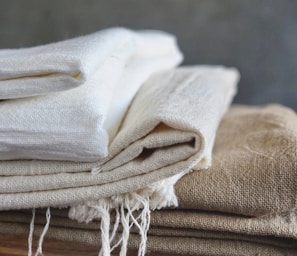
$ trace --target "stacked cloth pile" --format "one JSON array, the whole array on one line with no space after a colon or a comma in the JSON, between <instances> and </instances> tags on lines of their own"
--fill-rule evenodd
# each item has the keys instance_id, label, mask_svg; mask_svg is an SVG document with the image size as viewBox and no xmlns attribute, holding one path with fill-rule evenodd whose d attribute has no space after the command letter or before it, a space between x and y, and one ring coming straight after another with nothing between
<instances>
[{"instance_id":1,"label":"stacked cloth pile","mask_svg":"<svg viewBox=\"0 0 297 256\"><path fill-rule=\"evenodd\" d=\"M36 255L42 254L42 244L48 229L52 229L55 221L50 226L52 208L68 208L68 217L79 222L89 222L99 219L101 236L96 242L101 244L100 255L110 255L114 247L119 247L120 255L126 255L130 231L135 228L139 238L138 255L145 255L151 210L178 205L173 184L194 167L198 170L205 169L211 165L213 144L219 122L231 103L239 77L238 72L231 68L200 66L176 68L182 60L182 55L177 46L174 36L160 31L133 31L122 28L112 28L89 35L41 46L22 49L7 49L0 51L0 184L0 207L2 219L0 233L18 232L18 217L26 217L21 211L33 209L28 236L28 256L33 254L32 242L38 219L38 208L46 208L46 222L39 238ZM16 210L15 214L6 211Z\"/></svg>"},{"instance_id":2,"label":"stacked cloth pile","mask_svg":"<svg viewBox=\"0 0 297 256\"><path fill-rule=\"evenodd\" d=\"M253 106L229 106L235 93L239 75L235 69L211 66L176 67L182 58L173 36L166 33L154 31L133 31L118 28L102 31L91 35L43 46L17 50L3 50L0 54L1 77L0 86L0 116L3 121L0 125L0 234L28 234L29 255L32 254L32 235L39 237L36 254L41 254L44 236L62 240L101 246L100 255L110 255L115 248L120 255L132 255L129 250L138 251L138 255L157 255L161 253L184 255L270 255L297 255L297 114L292 110L281 105Z\"/></svg>"},{"instance_id":3,"label":"stacked cloth pile","mask_svg":"<svg viewBox=\"0 0 297 256\"><path fill-rule=\"evenodd\" d=\"M196 171L197 167L176 182L176 194L179 200L179 207L151 212L151 226L148 232L147 246L149 255L159 255L159 253L168 253L165 255L265 255L296 255L297 249L297 223L296 200L297 165L297 115L293 110L279 105L270 105L262 107L240 106L233 105L224 117L218 129L213 152L213 164L208 170ZM67 213L68 209L52 210L52 221L47 236L58 239L96 245L100 239L100 221L96 220L88 224L75 222L68 219ZM8 233L28 234L31 217L31 213L27 211L10 212L0 213L0 231ZM139 241L138 230L132 228L129 241L131 250L138 247ZM37 234L41 233L44 222L44 211L39 211L36 215L35 223ZM116 210L111 218L112 226L117 226L119 222L119 214Z\"/></svg>"}]
</instances>

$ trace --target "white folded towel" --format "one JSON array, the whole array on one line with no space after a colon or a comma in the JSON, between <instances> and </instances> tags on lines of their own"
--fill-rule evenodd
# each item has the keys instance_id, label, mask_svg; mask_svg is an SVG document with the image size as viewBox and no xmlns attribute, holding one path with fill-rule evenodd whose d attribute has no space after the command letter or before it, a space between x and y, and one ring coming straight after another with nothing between
<instances>
[{"instance_id":1,"label":"white folded towel","mask_svg":"<svg viewBox=\"0 0 297 256\"><path fill-rule=\"evenodd\" d=\"M153 33L147 32L136 33L133 31L123 28L110 28L92 34L45 45L28 48L16 49L4 49L0 50L0 99L16 98L44 94L75 88L85 82L97 72L106 62L110 63L109 67L113 70L112 59L119 58L125 58L127 59L137 57L152 57L156 56L178 54L173 36L157 31Z\"/></svg>"},{"instance_id":2,"label":"white folded towel","mask_svg":"<svg viewBox=\"0 0 297 256\"><path fill-rule=\"evenodd\" d=\"M0 51L0 98L4 99L21 97L25 98L6 100L0 102L0 160L23 159L33 159L83 161L89 162L99 160L107 156L109 143L113 138L132 99L143 82L153 73L172 68L180 63L182 56L177 47L175 39L172 35L158 31L143 31L135 32L121 28L114 28L95 33L90 35L42 46L25 49ZM47 94L42 96L32 97L37 94Z\"/></svg>"}]
</instances>

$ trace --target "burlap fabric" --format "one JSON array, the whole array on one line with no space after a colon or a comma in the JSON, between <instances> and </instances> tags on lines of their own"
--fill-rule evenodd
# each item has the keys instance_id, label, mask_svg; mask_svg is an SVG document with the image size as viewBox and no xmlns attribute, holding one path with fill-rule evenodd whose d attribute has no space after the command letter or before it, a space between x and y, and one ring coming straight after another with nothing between
<instances>
[{"instance_id":1,"label":"burlap fabric","mask_svg":"<svg viewBox=\"0 0 297 256\"><path fill-rule=\"evenodd\" d=\"M185 177L177 184L176 189L179 199L179 206L184 209L195 209L233 213L251 216L258 216L289 211L296 208L297 204L297 120L296 113L291 109L278 105L271 105L262 107L233 106L223 119L218 130L216 142L214 147L213 166L206 172L193 172Z\"/></svg>"}]
</instances>

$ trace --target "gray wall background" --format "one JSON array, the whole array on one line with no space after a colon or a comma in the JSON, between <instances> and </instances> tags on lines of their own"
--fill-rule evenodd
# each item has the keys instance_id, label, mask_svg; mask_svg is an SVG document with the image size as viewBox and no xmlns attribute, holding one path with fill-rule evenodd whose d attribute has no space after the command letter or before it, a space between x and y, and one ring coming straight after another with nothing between
<instances>
[{"instance_id":1,"label":"gray wall background","mask_svg":"<svg viewBox=\"0 0 297 256\"><path fill-rule=\"evenodd\" d=\"M59 40L93 32L100 29L113 26L124 26L137 29L160 29L176 34L181 48L185 55L184 64L219 64L237 67L241 73L241 80L235 102L247 104L265 104L271 102L277 102L291 107L297 110L297 1L292 0L152 0L48 0L0 0L0 48L10 48L31 46Z\"/></svg>"}]
</instances>

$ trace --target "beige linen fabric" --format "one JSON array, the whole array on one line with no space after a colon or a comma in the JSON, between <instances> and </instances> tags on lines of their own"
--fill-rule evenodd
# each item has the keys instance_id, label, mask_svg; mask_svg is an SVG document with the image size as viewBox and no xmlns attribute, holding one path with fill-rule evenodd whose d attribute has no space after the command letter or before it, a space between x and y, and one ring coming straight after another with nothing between
<instances>
[{"instance_id":1,"label":"beige linen fabric","mask_svg":"<svg viewBox=\"0 0 297 256\"><path fill-rule=\"evenodd\" d=\"M212 148L217 127L222 116L228 107L235 93L238 74L237 70L220 67L197 66L181 68L154 76L140 89L131 105L118 133L110 146L109 156L101 162L86 164L56 161L1 161L0 166L0 210L46 207L62 207L81 204L91 200L96 200L137 190L153 184L149 190L141 191L147 196L147 191L152 196L154 191L158 191L166 197L168 192L164 187L170 190L177 179L195 165L205 169L210 166ZM172 190L167 201L169 205L176 199ZM168 182L169 187L162 180L173 176L178 175ZM161 181L158 185L152 183Z\"/></svg>"}]
</instances>

